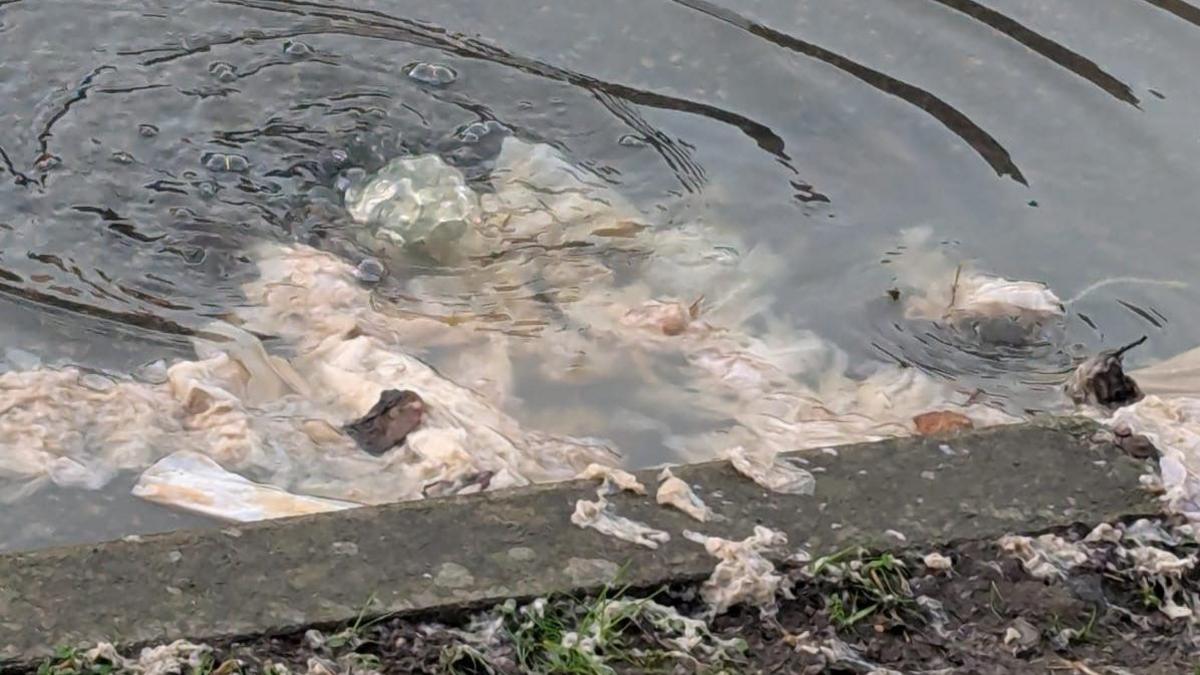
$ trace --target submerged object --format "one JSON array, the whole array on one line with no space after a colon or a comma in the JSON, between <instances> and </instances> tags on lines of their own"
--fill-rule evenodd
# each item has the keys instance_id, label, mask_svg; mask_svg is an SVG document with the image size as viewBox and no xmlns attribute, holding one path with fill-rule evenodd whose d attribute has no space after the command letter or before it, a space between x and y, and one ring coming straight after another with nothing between
<instances>
[{"instance_id":1,"label":"submerged object","mask_svg":"<svg viewBox=\"0 0 1200 675\"><path fill-rule=\"evenodd\" d=\"M226 470L209 457L193 451L179 451L161 459L144 472L132 490L133 495L156 503L223 520L235 522L253 522L261 520L327 512L359 507L357 503L292 494L275 486L256 483Z\"/></svg>"},{"instance_id":2,"label":"submerged object","mask_svg":"<svg viewBox=\"0 0 1200 675\"><path fill-rule=\"evenodd\" d=\"M453 255L456 242L480 223L481 215L478 197L467 185L462 173L435 155L395 158L367 181L352 183L345 191L345 201L349 212L356 222L369 226L369 232L378 245L417 249L439 260L444 260Z\"/></svg>"},{"instance_id":3,"label":"submerged object","mask_svg":"<svg viewBox=\"0 0 1200 675\"><path fill-rule=\"evenodd\" d=\"M419 395L412 391L391 389L383 391L377 403L361 418L345 425L343 430L354 439L362 449L373 455L381 455L394 447L403 443L408 434L420 425L425 411L425 404Z\"/></svg>"}]
</instances>

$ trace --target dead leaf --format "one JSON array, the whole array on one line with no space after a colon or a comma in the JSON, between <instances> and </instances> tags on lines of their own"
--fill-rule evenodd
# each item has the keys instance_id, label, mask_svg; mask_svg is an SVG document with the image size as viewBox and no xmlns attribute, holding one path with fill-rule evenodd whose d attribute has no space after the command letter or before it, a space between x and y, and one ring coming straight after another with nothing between
<instances>
[{"instance_id":1,"label":"dead leaf","mask_svg":"<svg viewBox=\"0 0 1200 675\"><path fill-rule=\"evenodd\" d=\"M938 435L955 433L973 428L973 422L965 415L952 411L932 411L915 416L913 419L917 432L922 435Z\"/></svg>"}]
</instances>

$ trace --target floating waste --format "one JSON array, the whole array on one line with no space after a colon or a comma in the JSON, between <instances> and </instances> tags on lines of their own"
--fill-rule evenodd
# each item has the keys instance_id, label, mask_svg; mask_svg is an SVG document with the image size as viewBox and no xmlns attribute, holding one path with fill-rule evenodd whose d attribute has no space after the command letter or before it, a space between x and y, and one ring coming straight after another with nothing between
<instances>
[{"instance_id":1,"label":"floating waste","mask_svg":"<svg viewBox=\"0 0 1200 675\"><path fill-rule=\"evenodd\" d=\"M403 443L408 434L419 426L425 412L424 402L417 393L407 390L400 391L392 389L383 391L378 402L361 418L345 425L343 429L350 436L365 450L372 455L380 455Z\"/></svg>"},{"instance_id":2,"label":"floating waste","mask_svg":"<svg viewBox=\"0 0 1200 675\"><path fill-rule=\"evenodd\" d=\"M250 514L246 495L261 487L299 498L363 505L466 493L584 476L631 488L637 480L618 469L623 456L605 439L531 429L518 421L523 405L516 392L513 361L527 359L550 381L586 382L620 371L642 379L631 403L647 403L657 415L680 411L726 421L722 428L670 439L682 459L710 459L726 452L737 469L768 489L806 496L816 487L813 475L778 454L915 433L1014 422L1015 418L915 369L887 365L850 377L845 355L815 334L778 321L763 283L786 264L773 251L745 244L710 222L654 223L598 177L569 162L557 149L504 135L484 192L476 193L458 170L434 155L397 158L373 175L343 173L351 236L377 257L357 257L358 264L307 245L270 243L251 250L259 277L242 285L245 302L194 340L196 358L177 361L145 381L117 380L103 392L88 388L82 372L31 367L0 375L0 406L5 424L17 424L21 450L0 458L0 472L26 480L95 487L122 471L162 472L163 448L199 454L215 464L171 462L173 485L191 485L196 493L164 492L157 500L195 511L199 502L240 504L236 513ZM647 545L661 541L656 530L613 514L605 495L577 505L574 522ZM666 476L656 497L703 521L713 514L683 481ZM950 306L994 308L995 284L959 280ZM412 252L448 264L436 274L386 274ZM678 363L682 380L659 379L640 364L647 357ZM1021 287L1044 304L1023 300L1023 310L1054 314L1050 291ZM432 350L453 351L454 359L434 368L420 356ZM220 170L232 159L208 159ZM270 352L256 336L272 336Z\"/></svg>"},{"instance_id":3,"label":"floating waste","mask_svg":"<svg viewBox=\"0 0 1200 675\"><path fill-rule=\"evenodd\" d=\"M1142 393L1137 383L1123 372L1123 356L1131 349L1145 342L1147 338L1144 336L1138 340L1115 350L1106 350L1091 358L1076 368L1066 385L1066 391L1073 401L1113 408L1132 403L1142 398Z\"/></svg>"},{"instance_id":4,"label":"floating waste","mask_svg":"<svg viewBox=\"0 0 1200 675\"><path fill-rule=\"evenodd\" d=\"M441 261L453 259L460 239L478 225L481 217L477 196L467 185L460 171L448 165L435 155L423 155L418 157L394 159L364 183L351 185L346 189L345 200L351 216L358 222L369 226L377 242L362 242L368 246L382 247L382 250L408 248L421 251Z\"/></svg>"},{"instance_id":5,"label":"floating waste","mask_svg":"<svg viewBox=\"0 0 1200 675\"><path fill-rule=\"evenodd\" d=\"M291 494L277 487L255 483L225 470L208 456L189 451L178 451L158 461L143 473L132 491L134 495L147 500L223 520L235 522L252 522L269 519L313 514L352 508L360 504Z\"/></svg>"}]
</instances>

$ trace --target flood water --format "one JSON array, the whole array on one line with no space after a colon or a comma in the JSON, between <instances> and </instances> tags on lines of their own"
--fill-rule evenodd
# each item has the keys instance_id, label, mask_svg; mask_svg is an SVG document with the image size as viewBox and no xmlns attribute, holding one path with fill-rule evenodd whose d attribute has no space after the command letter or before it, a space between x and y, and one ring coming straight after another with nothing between
<instances>
[{"instance_id":1,"label":"flood water","mask_svg":"<svg viewBox=\"0 0 1200 675\"><path fill-rule=\"evenodd\" d=\"M751 246L769 247L789 263L770 283L778 319L827 339L847 354L851 373L898 361L983 388L1009 409L1036 410L1078 356L1150 335L1130 360L1142 364L1200 343L1198 236L1200 185L1200 8L1178 0L842 0L831 2L688 0L529 3L506 0L423 3L232 0L212 2L0 0L0 318L1 370L72 364L99 372L130 373L155 360L191 358L190 335L244 301L241 287L258 273L248 253L258 242L302 242L351 256L337 177L353 166L372 172L397 155L439 152L475 180L485 181L496 143L462 131L489 119L529 141L549 143L661 222L718 222ZM975 351L903 319L889 302L903 229L926 225L948 254L1012 279L1043 280L1065 300L1106 279L1128 277L1181 283L1112 282L1070 304L1061 336L1020 353ZM2 510L0 550L83 541L204 523L128 497L128 475L98 493L50 488ZM596 386L549 384L522 370L517 376L528 419L549 430L611 438L637 467L673 459L660 430L621 424L632 414L621 377ZM418 62L446 66L454 80L435 84L407 75ZM454 354L428 353L434 365Z\"/></svg>"}]
</instances>

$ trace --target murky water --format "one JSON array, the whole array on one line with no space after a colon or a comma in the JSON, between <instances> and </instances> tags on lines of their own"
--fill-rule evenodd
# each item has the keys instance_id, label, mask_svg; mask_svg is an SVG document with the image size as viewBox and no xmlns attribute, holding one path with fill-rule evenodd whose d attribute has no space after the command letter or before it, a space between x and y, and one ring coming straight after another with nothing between
<instances>
[{"instance_id":1,"label":"murky water","mask_svg":"<svg viewBox=\"0 0 1200 675\"><path fill-rule=\"evenodd\" d=\"M1012 409L1036 409L1074 356L1149 334L1134 362L1172 355L1200 341L1195 223L1200 210L1200 80L1200 8L1178 0L844 0L836 3L663 1L593 3L570 0L539 6L507 0L418 4L260 0L179 3L0 0L0 335L10 368L25 368L32 359L126 374L153 360L190 357L189 334L243 302L241 286L257 274L247 252L259 241L301 241L354 257L336 179L350 166L372 171L399 154L437 152L482 181L498 147L491 120L524 139L551 143L663 223L703 220L735 230L747 246L764 245L787 258L786 273L770 280L781 320L820 335L848 353L852 373L897 360L980 389ZM1071 303L1063 333L1034 347L980 349L903 318L889 298L904 228L926 224L948 254L1011 278L1044 280L1066 300L1101 280L1119 277L1180 281L1186 287L1127 283L1109 284ZM600 386L547 383L518 362L519 391L531 423L553 430L610 437L640 466L672 458L664 438L708 423L688 416L642 420L629 406L636 379L609 378ZM100 494L46 491L0 523L0 549L86 540L201 522L130 500L125 479ZM454 354L428 353L435 366Z\"/></svg>"}]
</instances>

